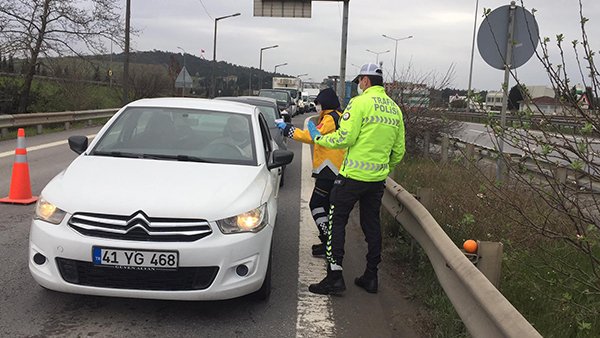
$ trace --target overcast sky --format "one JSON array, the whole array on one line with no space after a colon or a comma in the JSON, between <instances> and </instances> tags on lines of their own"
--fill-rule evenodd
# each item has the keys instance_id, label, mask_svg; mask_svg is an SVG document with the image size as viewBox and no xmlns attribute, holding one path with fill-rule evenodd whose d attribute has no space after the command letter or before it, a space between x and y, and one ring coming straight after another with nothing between
<instances>
[{"instance_id":1,"label":"overcast sky","mask_svg":"<svg viewBox=\"0 0 600 338\"><path fill-rule=\"evenodd\" d=\"M329 75L339 74L342 16L342 3L313 1L311 19L253 17L253 0L132 0L132 25L140 31L132 45L135 50L158 50L181 52L177 47L182 47L187 53L199 56L203 48L207 59L212 59L213 48L214 18L239 12L241 16L218 21L217 59L240 65L259 67L260 47L278 44L279 48L268 50L263 53L263 69L273 70L274 65L287 62L287 66L281 67L277 70L293 76L308 73L303 79L318 81ZM400 38L411 35L415 37L398 42L397 71L401 75L410 64L412 76L419 76L432 72L443 74L454 63L455 75L450 87L466 89L468 85L469 66L476 0L430 0L416 1L394 0L350 0L347 75L348 80L357 73L357 65L375 61L376 56L365 50L390 51L379 56L387 73L392 75L395 42L384 38L382 34ZM573 39L581 40L579 21L579 6L577 0L525 0L525 8L535 8L541 36L555 37L559 33L565 34L568 47ZM475 47L473 88L484 90L500 90L504 72L491 68L483 60ZM597 52L600 47L600 0L583 0L584 12L589 19L588 32L593 49ZM547 77L535 57L518 70L518 75L527 85L548 84ZM508 1L480 0L477 18L477 26L481 25L483 8L495 8L506 5ZM574 84L581 82L576 72L573 55L568 52Z\"/></svg>"}]
</instances>

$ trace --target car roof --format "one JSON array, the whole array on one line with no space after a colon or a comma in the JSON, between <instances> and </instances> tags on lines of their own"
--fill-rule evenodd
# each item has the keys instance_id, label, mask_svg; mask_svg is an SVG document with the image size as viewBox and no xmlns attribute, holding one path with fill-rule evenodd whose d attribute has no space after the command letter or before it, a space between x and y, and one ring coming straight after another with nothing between
<instances>
[{"instance_id":1,"label":"car roof","mask_svg":"<svg viewBox=\"0 0 600 338\"><path fill-rule=\"evenodd\" d=\"M220 100L225 100L237 102L241 102L254 104L266 104L277 105L277 100L273 98L268 97L250 96L240 96L236 97L220 97L214 98Z\"/></svg>"},{"instance_id":2,"label":"car roof","mask_svg":"<svg viewBox=\"0 0 600 338\"><path fill-rule=\"evenodd\" d=\"M232 112L243 114L253 115L258 114L254 106L243 103L223 100L216 100L197 98L169 97L165 97L163 98L151 98L138 100L128 104L127 107L165 107L189 109L198 109L215 111Z\"/></svg>"}]
</instances>

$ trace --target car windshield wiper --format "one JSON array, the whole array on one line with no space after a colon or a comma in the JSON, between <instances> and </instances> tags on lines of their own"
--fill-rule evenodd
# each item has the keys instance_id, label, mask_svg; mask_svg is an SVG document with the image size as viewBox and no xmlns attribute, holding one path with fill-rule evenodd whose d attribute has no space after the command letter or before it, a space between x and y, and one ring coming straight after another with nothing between
<instances>
[{"instance_id":1,"label":"car windshield wiper","mask_svg":"<svg viewBox=\"0 0 600 338\"><path fill-rule=\"evenodd\" d=\"M133 158L142 158L144 154L115 151L94 151L89 155L106 156L116 157Z\"/></svg>"},{"instance_id":2,"label":"car windshield wiper","mask_svg":"<svg viewBox=\"0 0 600 338\"><path fill-rule=\"evenodd\" d=\"M142 159L143 158L152 159L156 159L163 160L161 159L172 160L192 162L211 163L217 163L214 161L208 160L200 157L185 155L177 155L155 154L141 154Z\"/></svg>"}]
</instances>

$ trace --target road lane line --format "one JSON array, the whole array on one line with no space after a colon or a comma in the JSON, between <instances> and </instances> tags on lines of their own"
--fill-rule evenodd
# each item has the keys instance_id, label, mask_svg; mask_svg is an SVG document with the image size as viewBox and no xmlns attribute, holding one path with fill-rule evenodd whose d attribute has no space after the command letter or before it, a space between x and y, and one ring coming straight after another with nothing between
<instances>
[{"instance_id":1,"label":"road lane line","mask_svg":"<svg viewBox=\"0 0 600 338\"><path fill-rule=\"evenodd\" d=\"M68 140L64 140L62 141L58 141L39 145L30 147L27 147L27 151L28 153L34 151L58 146L63 145L68 143ZM0 153L0 158L6 157L14 155L15 151L13 150L14 151L9 151ZM91 135L87 135L88 139L90 139L94 138L97 134L93 134Z\"/></svg>"},{"instance_id":2,"label":"road lane line","mask_svg":"<svg viewBox=\"0 0 600 338\"><path fill-rule=\"evenodd\" d=\"M325 296L313 294L308 291L308 285L318 282L326 275L325 261L321 258L312 257L311 250L311 244L318 242L318 232L313 220L308 203L311 196L314 183L312 177L312 166L311 149L309 144L302 144L302 160L301 185L299 239L298 290L298 299L296 333L296 337L335 337L335 327L330 296ZM305 121L305 127L308 120L308 117Z\"/></svg>"}]
</instances>

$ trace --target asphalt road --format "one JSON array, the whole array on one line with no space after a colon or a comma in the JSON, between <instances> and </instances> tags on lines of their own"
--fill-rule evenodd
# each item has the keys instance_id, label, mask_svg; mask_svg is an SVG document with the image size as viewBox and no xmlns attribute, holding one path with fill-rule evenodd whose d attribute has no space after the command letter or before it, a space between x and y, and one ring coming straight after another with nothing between
<instances>
[{"instance_id":1,"label":"asphalt road","mask_svg":"<svg viewBox=\"0 0 600 338\"><path fill-rule=\"evenodd\" d=\"M317 233L311 220L301 220L301 207L308 202L301 197L302 146L295 142L288 142L288 148L296 153L293 163L287 167L285 185L280 192L278 217L274 235L273 286L269 302L258 302L248 297L216 302L184 302L98 297L59 293L42 289L30 276L27 264L28 233L34 206L0 204L0 336L7 337L89 336L112 337L132 336L139 337L179 337L190 336L213 337L283 337L312 336L297 328L299 313L304 313L307 302L300 302L303 286L299 281L309 271L299 271L300 261L308 260L317 271L310 271L316 276L324 276L325 264L300 248L299 229L302 225ZM415 306L405 299L397 271L382 267L380 277L380 292L375 296L353 286L353 279L363 272L366 247L357 220L353 216L348 227L345 266L345 274L348 290L343 297L308 296L326 305L323 315L317 322L329 320L332 328L327 335L341 337L418 337L413 329L416 315ZM65 144L34 150L36 146L66 140L69 135L93 135L100 128L89 128L27 138L28 156L33 194L37 195L49 181L77 156ZM0 141L0 196L7 197L12 167L15 140ZM294 124L301 126L306 116L294 117Z\"/></svg>"}]
</instances>

